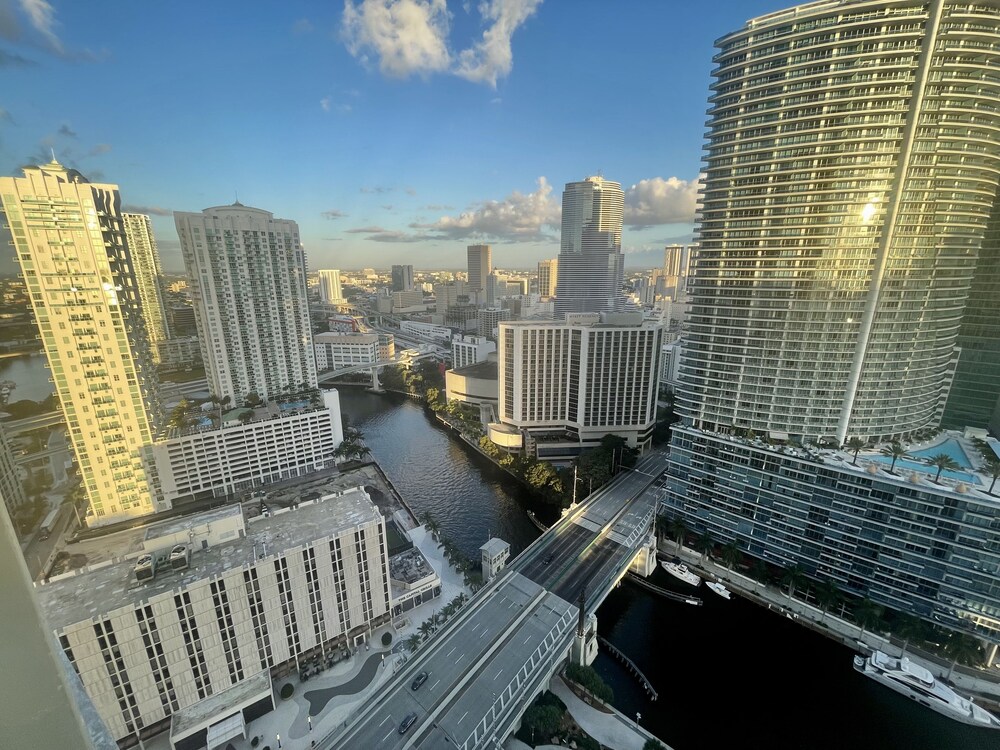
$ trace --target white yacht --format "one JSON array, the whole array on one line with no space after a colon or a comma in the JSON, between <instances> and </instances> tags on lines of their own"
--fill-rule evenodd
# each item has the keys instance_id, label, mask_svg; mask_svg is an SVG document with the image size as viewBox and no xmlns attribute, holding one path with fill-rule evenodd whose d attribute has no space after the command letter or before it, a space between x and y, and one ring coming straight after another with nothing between
<instances>
[{"instance_id":1,"label":"white yacht","mask_svg":"<svg viewBox=\"0 0 1000 750\"><path fill-rule=\"evenodd\" d=\"M904 656L898 660L876 649L867 657L860 655L854 656L854 668L859 672L941 714L966 724L988 728L1000 729L1000 719L958 694L942 682L936 679L931 672Z\"/></svg>"},{"instance_id":2,"label":"white yacht","mask_svg":"<svg viewBox=\"0 0 1000 750\"><path fill-rule=\"evenodd\" d=\"M716 594L727 600L731 599L731 593L726 586L719 582L706 582L706 587Z\"/></svg>"},{"instance_id":3,"label":"white yacht","mask_svg":"<svg viewBox=\"0 0 1000 750\"><path fill-rule=\"evenodd\" d=\"M699 586L701 582L701 578L689 570L686 565L680 562L676 557L674 561L668 562L661 560L661 565L666 571L675 577L695 587Z\"/></svg>"}]
</instances>

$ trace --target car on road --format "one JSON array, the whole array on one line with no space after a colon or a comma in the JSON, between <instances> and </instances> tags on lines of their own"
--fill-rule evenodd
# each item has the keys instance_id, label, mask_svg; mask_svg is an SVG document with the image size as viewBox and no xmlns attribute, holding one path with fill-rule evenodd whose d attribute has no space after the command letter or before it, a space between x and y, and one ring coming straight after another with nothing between
<instances>
[{"instance_id":1,"label":"car on road","mask_svg":"<svg viewBox=\"0 0 1000 750\"><path fill-rule=\"evenodd\" d=\"M418 690L424 683L428 678L428 673L425 671L421 671L415 678L411 684L411 689L414 691Z\"/></svg>"},{"instance_id":2,"label":"car on road","mask_svg":"<svg viewBox=\"0 0 1000 750\"><path fill-rule=\"evenodd\" d=\"M417 717L417 713L410 713L404 718L399 727L398 731L400 735L405 734L408 730L416 721Z\"/></svg>"}]
</instances>

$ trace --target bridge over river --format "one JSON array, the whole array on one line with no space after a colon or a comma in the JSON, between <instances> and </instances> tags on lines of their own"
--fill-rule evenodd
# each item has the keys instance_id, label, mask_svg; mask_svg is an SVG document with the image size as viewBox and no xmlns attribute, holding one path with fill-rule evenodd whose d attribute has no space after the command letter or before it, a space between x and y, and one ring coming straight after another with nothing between
<instances>
[{"instance_id":1,"label":"bridge over river","mask_svg":"<svg viewBox=\"0 0 1000 750\"><path fill-rule=\"evenodd\" d=\"M592 614L633 563L656 564L651 531L656 505L655 494L666 472L666 455L653 452L576 507L519 555L436 634L427 641L375 699L345 727L316 743L325 750L390 750L394 748L497 748L517 725L523 712L566 658L589 662L596 653L596 626ZM417 720L403 735L398 732L401 722L412 713ZM428 672L427 681L415 691L410 684L420 672ZM581 597L584 609L584 633L579 633Z\"/></svg>"}]
</instances>

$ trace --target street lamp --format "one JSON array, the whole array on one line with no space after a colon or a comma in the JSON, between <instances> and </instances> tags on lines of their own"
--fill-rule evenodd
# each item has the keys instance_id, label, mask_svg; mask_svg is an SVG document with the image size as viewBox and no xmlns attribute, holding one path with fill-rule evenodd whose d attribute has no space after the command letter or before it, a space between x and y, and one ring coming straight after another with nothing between
<instances>
[{"instance_id":1,"label":"street lamp","mask_svg":"<svg viewBox=\"0 0 1000 750\"><path fill-rule=\"evenodd\" d=\"M641 713L637 712L636 713L636 728L638 728L639 721L641 718Z\"/></svg>"}]
</instances>

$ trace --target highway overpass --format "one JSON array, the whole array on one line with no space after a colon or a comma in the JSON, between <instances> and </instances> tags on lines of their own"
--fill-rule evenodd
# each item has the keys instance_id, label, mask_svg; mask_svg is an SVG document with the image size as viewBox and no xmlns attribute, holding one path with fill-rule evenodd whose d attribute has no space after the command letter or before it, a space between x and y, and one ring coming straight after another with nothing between
<instances>
[{"instance_id":1,"label":"highway overpass","mask_svg":"<svg viewBox=\"0 0 1000 750\"><path fill-rule=\"evenodd\" d=\"M666 456L656 452L643 458L633 470L624 472L568 514L533 543L412 656L406 666L388 683L379 697L364 707L347 725L316 743L325 750L354 750L420 748L495 748L515 729L523 712L573 650L587 647L578 642L579 602L582 594L586 616L592 614L638 556L656 554L647 549L659 486L666 470ZM403 735L398 732L401 722L412 713L417 720ZM423 671L429 676L418 690L411 689L412 680Z\"/></svg>"}]
</instances>

